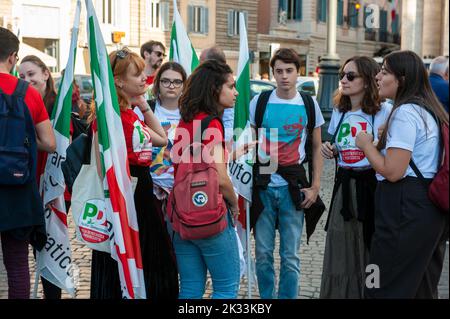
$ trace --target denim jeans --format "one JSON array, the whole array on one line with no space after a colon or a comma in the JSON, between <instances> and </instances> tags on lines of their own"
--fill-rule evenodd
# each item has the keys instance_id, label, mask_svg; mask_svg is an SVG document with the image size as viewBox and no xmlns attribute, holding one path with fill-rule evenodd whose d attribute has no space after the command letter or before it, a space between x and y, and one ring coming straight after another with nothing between
<instances>
[{"instance_id":1,"label":"denim jeans","mask_svg":"<svg viewBox=\"0 0 450 319\"><path fill-rule=\"evenodd\" d=\"M278 228L280 236L280 249L279 249L281 260L278 293L278 299L294 299L298 296L300 269L300 259L298 253L300 245L303 226L304 216L303 210L297 211L289 193L288 186L282 186L280 187L267 187L267 190L261 190L260 196L264 209L258 219L255 228L256 264L256 270L260 295L261 299L272 299L276 298L275 289L275 280L274 259L273 254L275 243L275 232L276 222L278 218Z\"/></svg>"},{"instance_id":2,"label":"denim jeans","mask_svg":"<svg viewBox=\"0 0 450 319\"><path fill-rule=\"evenodd\" d=\"M182 240L177 232L173 234L173 243L176 255L180 279L180 299L200 299L204 296L206 279L208 270L212 279L213 291L212 298L217 299L233 299L237 298L240 278L240 265L237 238L232 224L230 215L228 213L228 227L220 233L214 236L205 239L195 240Z\"/></svg>"}]
</instances>

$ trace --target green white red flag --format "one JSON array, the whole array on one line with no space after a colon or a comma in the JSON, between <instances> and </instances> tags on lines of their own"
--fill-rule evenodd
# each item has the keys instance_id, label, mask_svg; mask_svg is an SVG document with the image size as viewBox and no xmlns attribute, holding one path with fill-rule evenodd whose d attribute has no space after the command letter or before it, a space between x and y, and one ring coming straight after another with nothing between
<instances>
[{"instance_id":1,"label":"green white red flag","mask_svg":"<svg viewBox=\"0 0 450 319\"><path fill-rule=\"evenodd\" d=\"M46 212L45 217L48 240L44 249L37 253L37 264L39 269L40 275L62 289L64 289L73 296L75 292L74 288L73 270L75 270L71 262L71 251L70 240L67 225L67 214L64 197L65 186L65 182L61 167L61 163L66 159L66 150L70 143L70 126L72 103L72 84L74 77L74 69L80 19L81 4L80 0L78 0L76 6L75 17L72 31L70 51L66 68L60 84L54 108L50 118L54 132L56 141L56 151L48 156L41 186L41 193Z\"/></svg>"},{"instance_id":2,"label":"green white red flag","mask_svg":"<svg viewBox=\"0 0 450 319\"><path fill-rule=\"evenodd\" d=\"M252 133L249 120L250 86L250 64L248 44L247 33L245 22L244 13L239 14L240 21L239 25L240 29L240 48L238 64L238 68L236 82L236 88L239 93L234 110L234 133L235 149L252 141ZM229 164L229 172L234 186L237 192L248 201L251 201L252 187L252 151Z\"/></svg>"},{"instance_id":3,"label":"green white red flag","mask_svg":"<svg viewBox=\"0 0 450 319\"><path fill-rule=\"evenodd\" d=\"M96 119L98 130L98 140L105 198L107 219L113 226L114 237L111 241L111 256L117 261L123 297L129 299L146 298L142 260L139 239L139 232L131 180L128 167L127 150L122 125L117 95L110 63L96 14L91 0L86 0L90 63L93 82L96 108Z\"/></svg>"},{"instance_id":4,"label":"green white red flag","mask_svg":"<svg viewBox=\"0 0 450 319\"><path fill-rule=\"evenodd\" d=\"M169 59L182 65L188 77L199 64L199 60L189 38L177 7L177 2L174 0L173 3L174 9L173 18L173 22L171 34L170 47L170 52Z\"/></svg>"}]
</instances>

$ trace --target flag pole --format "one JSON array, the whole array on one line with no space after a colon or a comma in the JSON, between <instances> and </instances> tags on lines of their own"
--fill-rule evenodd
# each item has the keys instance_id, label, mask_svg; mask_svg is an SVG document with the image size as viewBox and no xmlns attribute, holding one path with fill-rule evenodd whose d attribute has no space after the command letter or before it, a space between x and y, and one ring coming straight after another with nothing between
<instances>
[{"instance_id":1,"label":"flag pole","mask_svg":"<svg viewBox=\"0 0 450 319\"><path fill-rule=\"evenodd\" d=\"M35 274L35 278L33 292L33 299L37 299L38 288L39 282L40 273L39 260L41 258L36 258L35 267L36 267Z\"/></svg>"},{"instance_id":2,"label":"flag pole","mask_svg":"<svg viewBox=\"0 0 450 319\"><path fill-rule=\"evenodd\" d=\"M251 265L251 247L250 240L251 242L250 227L250 204L248 200L245 200L246 206L246 227L247 241L246 239L247 245L247 271L248 291L248 299L252 299L252 286Z\"/></svg>"}]
</instances>

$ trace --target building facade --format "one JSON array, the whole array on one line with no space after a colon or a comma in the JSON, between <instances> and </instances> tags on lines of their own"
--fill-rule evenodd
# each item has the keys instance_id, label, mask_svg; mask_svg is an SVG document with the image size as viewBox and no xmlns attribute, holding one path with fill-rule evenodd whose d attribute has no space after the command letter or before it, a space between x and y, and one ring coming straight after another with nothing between
<instances>
[{"instance_id":1,"label":"building facade","mask_svg":"<svg viewBox=\"0 0 450 319\"><path fill-rule=\"evenodd\" d=\"M0 25L6 27L19 34L21 41L56 59L56 64L51 71L58 72L64 68L68 58L71 31L75 12L76 0L2 0L0 4ZM236 71L239 53L239 12L244 12L247 25L250 51L255 52L257 47L257 1L251 0L230 0L226 1L206 0L178 0L178 9L198 56L203 49L216 45L222 48L232 69ZM127 45L132 51L139 52L141 44L150 40L156 40L161 42L166 46L168 54L170 46L170 36L173 17L173 0L93 0L94 5L108 52ZM82 0L82 6L76 65L76 73L90 73L89 66L89 55L87 47L86 18L86 11ZM113 43L112 32L121 32L125 34L118 43Z\"/></svg>"},{"instance_id":2,"label":"building facade","mask_svg":"<svg viewBox=\"0 0 450 319\"><path fill-rule=\"evenodd\" d=\"M258 10L258 52L260 74L269 73L268 61L275 48L282 47L292 47L300 54L302 60L301 75L307 75L316 71L321 56L326 55L327 17L328 0L260 0ZM381 52L400 48L401 5L402 1L370 0L361 1L347 0L338 0L337 35L337 51L342 63L351 56L360 55L376 56Z\"/></svg>"},{"instance_id":3,"label":"building facade","mask_svg":"<svg viewBox=\"0 0 450 319\"><path fill-rule=\"evenodd\" d=\"M199 55L202 49L215 45L223 48L230 66L236 71L239 51L239 34L238 12L244 12L247 24L252 78L266 73L270 74L269 63L272 54L278 47L292 47L300 54L302 62L301 75L307 75L316 71L321 56L326 55L327 15L327 0L178 0L178 8L195 49ZM448 55L448 0L338 0L337 35L337 52L342 62L354 55L376 56L400 48L413 50L422 56ZM64 68L69 54L70 36L77 0L1 0L0 5L0 25L18 33L25 48L34 48L43 53L54 66L51 70L57 72ZM164 43L168 52L170 45L170 34L173 16L173 0L93 0L108 52L125 45L138 53L141 44L151 39ZM87 46L86 13L83 0L76 63L76 73L89 73L89 56ZM119 43L112 43L112 32L123 32L124 36ZM21 56L30 51L21 48Z\"/></svg>"},{"instance_id":4,"label":"building facade","mask_svg":"<svg viewBox=\"0 0 450 319\"><path fill-rule=\"evenodd\" d=\"M403 16L404 26L402 29L402 43L401 48L405 50L412 50L425 59L431 59L439 55L449 56L449 0L404 0L403 5Z\"/></svg>"}]
</instances>

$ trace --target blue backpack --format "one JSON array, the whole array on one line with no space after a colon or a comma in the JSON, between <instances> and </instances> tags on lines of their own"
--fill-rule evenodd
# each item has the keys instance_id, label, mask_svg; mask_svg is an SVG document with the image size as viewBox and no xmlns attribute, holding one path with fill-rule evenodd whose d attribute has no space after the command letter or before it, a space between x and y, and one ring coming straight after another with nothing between
<instances>
[{"instance_id":1,"label":"blue backpack","mask_svg":"<svg viewBox=\"0 0 450 319\"><path fill-rule=\"evenodd\" d=\"M19 79L15 90L12 95L5 94L0 88L0 185L22 185L28 183L34 179L36 168L37 149L35 129L29 110L24 101L29 82Z\"/></svg>"}]
</instances>

